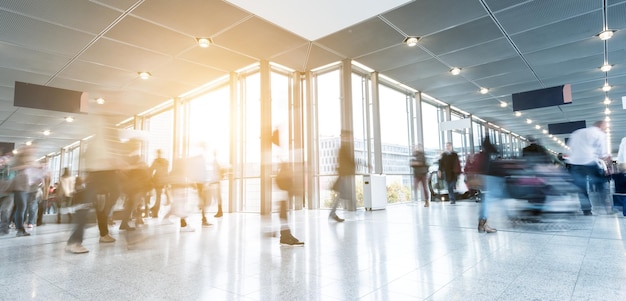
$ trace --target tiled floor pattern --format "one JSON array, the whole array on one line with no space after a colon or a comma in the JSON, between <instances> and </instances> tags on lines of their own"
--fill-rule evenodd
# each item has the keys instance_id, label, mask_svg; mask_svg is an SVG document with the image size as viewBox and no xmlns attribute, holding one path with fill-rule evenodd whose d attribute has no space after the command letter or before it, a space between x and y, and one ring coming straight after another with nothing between
<instances>
[{"instance_id":1,"label":"tiled floor pattern","mask_svg":"<svg viewBox=\"0 0 626 301\"><path fill-rule=\"evenodd\" d=\"M71 228L70 224L48 224L35 228L30 237L15 238L15 232L0 238L0 300L446 300L626 300L626 220L620 215L579 216L550 223L510 224L501 208L493 208L490 224L500 230L494 234L479 234L476 230L477 204L466 200L453 205L437 202L426 208L417 203L393 205L379 211L339 212L347 218L344 223L329 222L326 210L305 210L291 214L292 228L295 236L306 242L305 247L280 247L278 238L267 234L279 227L277 217L263 218L256 214L226 214L220 219L210 219L214 226L180 234L177 223L164 225L153 219L146 219L147 226L128 234L113 227L111 231L118 242L100 245L96 226L87 230L84 245L91 251L86 254L68 254L64 249ZM192 216L191 222L198 226L200 217Z\"/></svg>"}]
</instances>

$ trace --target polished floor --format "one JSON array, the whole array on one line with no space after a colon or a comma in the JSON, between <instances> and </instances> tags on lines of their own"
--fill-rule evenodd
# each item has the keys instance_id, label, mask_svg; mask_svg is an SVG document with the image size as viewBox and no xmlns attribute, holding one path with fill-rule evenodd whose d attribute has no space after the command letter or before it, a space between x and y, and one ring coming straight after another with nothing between
<instances>
[{"instance_id":1,"label":"polished floor","mask_svg":"<svg viewBox=\"0 0 626 301\"><path fill-rule=\"evenodd\" d=\"M303 210L291 214L293 235L306 242L304 247L279 246L279 238L267 235L279 227L276 215L267 220L256 214L226 214L220 219L211 218L212 227L181 233L176 223L165 225L154 219L146 219L147 225L129 234L112 227L111 234L118 242L107 244L98 243L97 227L87 229L84 245L91 251L85 254L72 254L63 250L72 225L48 223L32 230L32 236L16 238L14 229L9 235L0 236L0 300L446 300L626 300L626 221L621 214L582 216L542 223L509 223L501 208L492 208L491 225L500 230L494 234L481 234L476 231L477 202L463 201L453 205L437 202L425 209L420 203L398 204L376 211L339 212L347 218L344 223L329 222L327 210ZM192 216L191 222L198 226L200 216Z\"/></svg>"}]
</instances>

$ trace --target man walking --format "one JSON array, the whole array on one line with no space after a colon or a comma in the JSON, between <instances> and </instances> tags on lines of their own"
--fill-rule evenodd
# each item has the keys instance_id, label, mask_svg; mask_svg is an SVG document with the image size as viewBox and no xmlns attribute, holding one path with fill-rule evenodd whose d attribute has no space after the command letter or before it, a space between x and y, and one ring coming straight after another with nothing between
<instances>
[{"instance_id":1,"label":"man walking","mask_svg":"<svg viewBox=\"0 0 626 301\"><path fill-rule=\"evenodd\" d=\"M460 162L457 153L453 151L452 143L448 142L446 144L446 151L442 155L439 161L439 166L438 175L441 179L442 175L448 187L448 192L449 196L450 204L455 204L456 200L455 193L456 187L456 183L459 175L461 171Z\"/></svg>"},{"instance_id":2,"label":"man walking","mask_svg":"<svg viewBox=\"0 0 626 301\"><path fill-rule=\"evenodd\" d=\"M588 183L597 188L597 194L600 199L600 203L607 204L607 190L606 185L608 181L606 175L599 169L599 161L610 162L611 158L610 154L607 149L606 134L607 125L605 121L596 121L592 127L585 128L574 131L571 135L568 144L570 151L569 157L570 169L575 185L580 188L579 197L580 205L584 215L588 216L592 215L592 206L587 188Z\"/></svg>"}]
</instances>

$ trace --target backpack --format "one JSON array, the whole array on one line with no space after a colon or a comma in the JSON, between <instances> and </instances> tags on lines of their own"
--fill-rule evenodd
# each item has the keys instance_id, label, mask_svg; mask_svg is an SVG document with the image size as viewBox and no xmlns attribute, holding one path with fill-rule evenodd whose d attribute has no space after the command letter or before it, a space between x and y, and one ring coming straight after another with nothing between
<instances>
[{"instance_id":1,"label":"backpack","mask_svg":"<svg viewBox=\"0 0 626 301\"><path fill-rule=\"evenodd\" d=\"M486 154L484 152L481 152L470 155L468 155L465 166L464 172L470 174L479 174L484 173L484 163Z\"/></svg>"},{"instance_id":2,"label":"backpack","mask_svg":"<svg viewBox=\"0 0 626 301\"><path fill-rule=\"evenodd\" d=\"M277 187L282 190L283 190L287 191L291 189L292 185L292 177L290 165L288 162L281 162L279 166L279 169L275 179Z\"/></svg>"}]
</instances>

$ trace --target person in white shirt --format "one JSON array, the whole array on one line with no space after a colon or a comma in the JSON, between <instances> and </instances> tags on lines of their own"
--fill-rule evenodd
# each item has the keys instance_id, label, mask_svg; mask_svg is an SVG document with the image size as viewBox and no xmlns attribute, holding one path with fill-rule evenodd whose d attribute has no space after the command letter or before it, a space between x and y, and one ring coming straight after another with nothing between
<instances>
[{"instance_id":1,"label":"person in white shirt","mask_svg":"<svg viewBox=\"0 0 626 301\"><path fill-rule=\"evenodd\" d=\"M626 170L626 137L623 137L621 141L618 151L618 155L616 160L619 165L620 172L625 172Z\"/></svg>"},{"instance_id":2,"label":"person in white shirt","mask_svg":"<svg viewBox=\"0 0 626 301\"><path fill-rule=\"evenodd\" d=\"M592 206L587 189L587 184L597 187L598 196L600 197L600 203L606 204L608 198L606 185L608 182L606 176L600 172L598 161L602 160L610 162L611 157L607 147L606 134L607 125L605 121L596 121L592 127L577 130L572 133L569 139L568 144L570 151L568 160L571 166L570 171L574 180L574 184L580 188L579 199L584 215L592 215Z\"/></svg>"}]
</instances>

